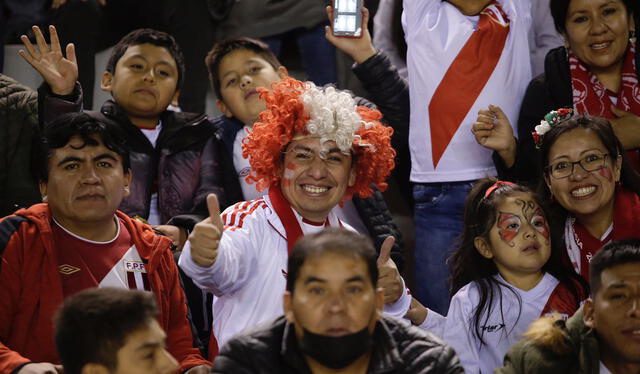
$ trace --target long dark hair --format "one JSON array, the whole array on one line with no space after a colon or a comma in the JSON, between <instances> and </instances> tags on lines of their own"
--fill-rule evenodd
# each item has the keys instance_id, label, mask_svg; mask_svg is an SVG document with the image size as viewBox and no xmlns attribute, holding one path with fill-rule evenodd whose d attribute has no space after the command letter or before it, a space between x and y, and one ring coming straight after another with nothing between
<instances>
[{"instance_id":1,"label":"long dark hair","mask_svg":"<svg viewBox=\"0 0 640 374\"><path fill-rule=\"evenodd\" d=\"M457 248L450 260L451 272L451 294L453 295L468 283L475 282L478 288L479 300L473 314L472 333L484 344L482 327L493 313L494 298L498 298L499 312L504 323L503 298L503 291L511 292L517 297L519 310L516 322L519 318L521 310L521 300L514 288L505 282L501 282L494 277L499 272L493 260L483 257L476 248L474 242L476 237L481 237L489 241L489 233L497 218L497 206L506 198L519 192L529 194L540 206L548 217L547 207L540 203L541 199L531 190L525 186L510 184L500 186L491 193L485 197L486 191L498 181L494 178L485 178L477 182L470 192L466 199L464 215L464 227L458 242ZM552 234L550 257L546 264L542 266L542 271L551 274L571 292L577 300L583 300L588 294L588 285L574 270L563 261L562 254L559 250L562 236L555 238Z\"/></svg>"}]
</instances>

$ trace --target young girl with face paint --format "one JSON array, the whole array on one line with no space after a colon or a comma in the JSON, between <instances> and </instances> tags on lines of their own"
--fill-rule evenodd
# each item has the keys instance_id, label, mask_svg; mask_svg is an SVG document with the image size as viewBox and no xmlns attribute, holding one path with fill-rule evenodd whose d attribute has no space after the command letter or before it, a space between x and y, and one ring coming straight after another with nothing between
<instances>
[{"instance_id":1,"label":"young girl with face paint","mask_svg":"<svg viewBox=\"0 0 640 374\"><path fill-rule=\"evenodd\" d=\"M544 314L557 313L567 317L574 313L588 293L586 283L568 266L561 261L560 251L554 249L545 212L536 195L529 188L487 177L479 181L468 195L465 207L464 226L459 245L451 259L452 275L452 298L444 331L444 340L455 349L467 373L492 373L494 368L501 366L503 358L510 346L519 341L531 322Z\"/></svg>"}]
</instances>

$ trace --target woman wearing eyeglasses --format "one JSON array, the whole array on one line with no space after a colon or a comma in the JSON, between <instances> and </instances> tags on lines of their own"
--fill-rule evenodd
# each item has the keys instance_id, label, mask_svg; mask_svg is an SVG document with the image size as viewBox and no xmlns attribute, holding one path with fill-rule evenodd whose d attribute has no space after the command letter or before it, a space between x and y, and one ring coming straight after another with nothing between
<instances>
[{"instance_id":1,"label":"woman wearing eyeglasses","mask_svg":"<svg viewBox=\"0 0 640 374\"><path fill-rule=\"evenodd\" d=\"M627 161L625 153L608 120L602 118L585 115L570 116L566 119L551 120L548 127L541 129L536 137L536 145L539 149L541 162L544 168L543 176L545 183L540 185L541 194L549 199L556 211L552 218L552 236L560 237L564 236L568 257L578 273L588 279L590 258L608 241L640 236L640 178Z\"/></svg>"}]
</instances>

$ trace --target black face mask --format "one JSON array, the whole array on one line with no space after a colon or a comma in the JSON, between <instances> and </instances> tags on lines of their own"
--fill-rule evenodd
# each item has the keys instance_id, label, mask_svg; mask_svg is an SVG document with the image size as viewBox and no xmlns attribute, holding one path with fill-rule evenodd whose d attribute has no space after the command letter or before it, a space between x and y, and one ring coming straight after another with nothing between
<instances>
[{"instance_id":1,"label":"black face mask","mask_svg":"<svg viewBox=\"0 0 640 374\"><path fill-rule=\"evenodd\" d=\"M345 367L352 363L368 351L372 345L372 340L371 335L367 327L355 333L337 337L315 334L303 328L304 333L300 344L300 348L303 353L311 357L324 366L334 369L340 369Z\"/></svg>"}]
</instances>

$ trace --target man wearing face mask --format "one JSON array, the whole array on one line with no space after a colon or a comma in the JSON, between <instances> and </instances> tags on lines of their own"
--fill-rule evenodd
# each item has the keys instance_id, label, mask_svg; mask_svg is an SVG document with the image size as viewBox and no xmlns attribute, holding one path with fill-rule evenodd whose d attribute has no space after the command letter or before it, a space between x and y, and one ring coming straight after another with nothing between
<instances>
[{"instance_id":1,"label":"man wearing face mask","mask_svg":"<svg viewBox=\"0 0 640 374\"><path fill-rule=\"evenodd\" d=\"M362 235L340 228L329 228L314 234L306 235L297 242L288 261L288 276L283 301L285 314L271 323L235 337L224 346L214 364L213 373L315 373L464 373L453 350L429 333L390 317L382 315L383 291L376 286L378 275L375 251L370 240Z\"/></svg>"}]
</instances>

